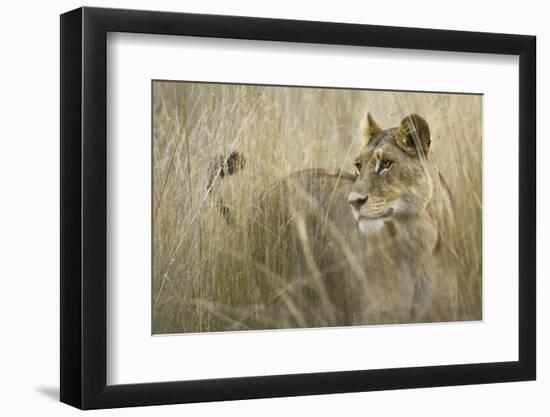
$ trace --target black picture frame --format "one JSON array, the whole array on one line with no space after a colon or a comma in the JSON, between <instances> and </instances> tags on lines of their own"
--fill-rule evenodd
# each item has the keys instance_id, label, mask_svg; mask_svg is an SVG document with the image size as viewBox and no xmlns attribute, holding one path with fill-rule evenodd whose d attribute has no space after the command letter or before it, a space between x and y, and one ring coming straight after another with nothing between
<instances>
[{"instance_id":1,"label":"black picture frame","mask_svg":"<svg viewBox=\"0 0 550 417\"><path fill-rule=\"evenodd\" d=\"M61 401L82 409L104 408L336 393L534 380L536 376L536 61L536 38L532 36L288 20L96 8L84 7L61 15L61 310ZM107 303L107 180L106 41L108 32L121 32L344 45L516 55L519 59L519 290L519 361L334 372L118 385L107 385Z\"/></svg>"}]
</instances>

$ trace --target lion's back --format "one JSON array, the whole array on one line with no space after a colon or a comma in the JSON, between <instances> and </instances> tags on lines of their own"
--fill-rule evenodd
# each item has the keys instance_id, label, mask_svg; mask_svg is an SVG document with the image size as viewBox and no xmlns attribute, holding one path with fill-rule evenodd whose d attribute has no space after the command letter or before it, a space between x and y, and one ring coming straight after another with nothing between
<instances>
[{"instance_id":1,"label":"lion's back","mask_svg":"<svg viewBox=\"0 0 550 417\"><path fill-rule=\"evenodd\" d=\"M314 169L297 172L276 182L264 192L256 205L252 233L255 237L254 256L263 273L259 274L259 287L267 297L284 292L292 304L299 305L303 320L310 326L331 324L336 325L353 324L354 316L361 313L360 287L365 281L362 239L350 209L347 199L355 178L353 175L340 171L329 171Z\"/></svg>"}]
</instances>

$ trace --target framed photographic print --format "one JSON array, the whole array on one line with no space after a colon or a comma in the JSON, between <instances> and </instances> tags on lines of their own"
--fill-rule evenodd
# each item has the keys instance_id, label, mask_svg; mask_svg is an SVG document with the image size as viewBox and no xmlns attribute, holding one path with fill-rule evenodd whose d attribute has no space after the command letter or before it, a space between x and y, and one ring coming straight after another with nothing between
<instances>
[{"instance_id":1,"label":"framed photographic print","mask_svg":"<svg viewBox=\"0 0 550 417\"><path fill-rule=\"evenodd\" d=\"M61 401L85 409L531 380L536 376L535 37L529 36L146 11L82 8L61 15Z\"/></svg>"}]
</instances>

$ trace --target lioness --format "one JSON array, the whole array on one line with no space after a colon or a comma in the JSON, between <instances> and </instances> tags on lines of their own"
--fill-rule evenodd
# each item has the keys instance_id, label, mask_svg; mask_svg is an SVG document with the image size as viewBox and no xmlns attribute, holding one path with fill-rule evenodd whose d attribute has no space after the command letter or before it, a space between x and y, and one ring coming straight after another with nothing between
<instances>
[{"instance_id":1,"label":"lioness","mask_svg":"<svg viewBox=\"0 0 550 417\"><path fill-rule=\"evenodd\" d=\"M454 224L451 195L437 168L430 150L430 132L427 121L415 114L405 117L399 126L383 130L368 113L364 125L365 145L355 161L356 174L316 169L300 171L280 180L264 191L255 206L253 217L240 226L240 231L253 237L252 251L264 313L259 327L273 327L273 320L283 321L286 326L313 327L329 325L375 324L457 320L456 256L449 243Z\"/></svg>"}]
</instances>

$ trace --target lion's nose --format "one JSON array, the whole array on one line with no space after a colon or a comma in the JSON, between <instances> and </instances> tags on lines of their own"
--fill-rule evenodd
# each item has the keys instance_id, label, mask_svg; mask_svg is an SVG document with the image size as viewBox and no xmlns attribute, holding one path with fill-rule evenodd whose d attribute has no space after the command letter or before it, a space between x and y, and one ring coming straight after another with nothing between
<instances>
[{"instance_id":1,"label":"lion's nose","mask_svg":"<svg viewBox=\"0 0 550 417\"><path fill-rule=\"evenodd\" d=\"M353 206L352 207L358 210L367 202L368 198L368 196L363 194L360 194L356 192L351 192L348 198L349 203Z\"/></svg>"}]
</instances>

